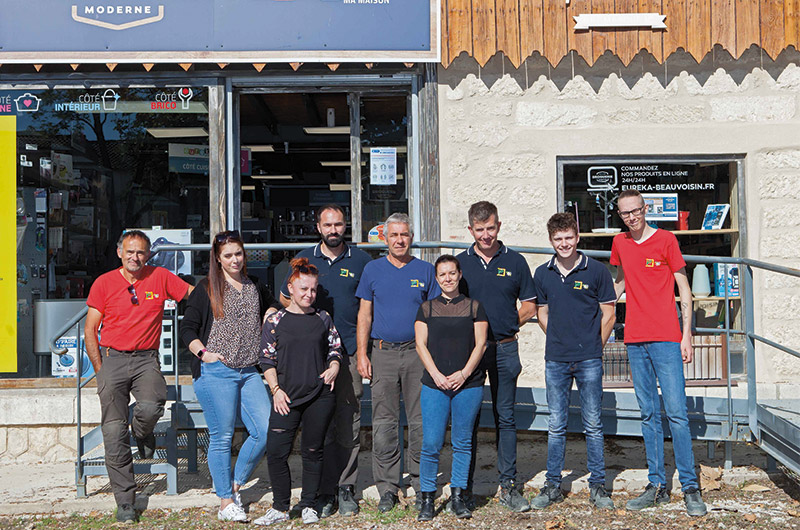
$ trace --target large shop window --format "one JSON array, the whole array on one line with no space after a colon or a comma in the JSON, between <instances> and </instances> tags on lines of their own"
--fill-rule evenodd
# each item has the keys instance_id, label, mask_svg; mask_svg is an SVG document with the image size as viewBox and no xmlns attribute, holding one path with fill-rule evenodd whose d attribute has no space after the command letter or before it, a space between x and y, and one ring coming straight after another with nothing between
<instances>
[{"instance_id":1,"label":"large shop window","mask_svg":"<svg viewBox=\"0 0 800 530\"><path fill-rule=\"evenodd\" d=\"M17 371L4 377L74 376L74 355L51 358L45 343L56 327L83 307L93 280L99 275L120 265L115 243L123 230L132 228L149 229L153 242L207 242L209 225L209 158L207 89L196 86L167 86L159 88L115 88L0 91L0 118L16 116L16 151L17 169ZM188 276L203 268L201 253L186 253L177 257L160 254L153 259ZM91 370L90 363L84 362L84 370Z\"/></svg>"},{"instance_id":2,"label":"large shop window","mask_svg":"<svg viewBox=\"0 0 800 530\"><path fill-rule=\"evenodd\" d=\"M578 219L582 249L610 250L613 236L626 228L617 212L616 199L621 191L631 188L641 191L647 205L646 220L653 226L672 231L677 237L683 254L711 256L740 256L740 217L741 159L734 157L705 157L697 159L669 157L640 159L631 157L585 159L567 158L558 160L562 210L574 213ZM723 328L727 310L734 326L741 325L741 308L739 292L738 270L732 265L729 271L720 266L698 266L691 264L687 266L690 284L698 288L694 294L694 317L696 328ZM738 341L726 343L724 334L697 334L694 338L695 360L684 368L688 384L706 386L727 383L727 348L731 350L730 374L741 375L744 370L743 354L744 344ZM605 386L629 386L631 382L624 341L625 302L623 298L617 306L617 327L604 352ZM729 304L725 307L723 278L728 278ZM696 275L699 281L705 275L709 292L703 292L702 281L694 282Z\"/></svg>"}]
</instances>

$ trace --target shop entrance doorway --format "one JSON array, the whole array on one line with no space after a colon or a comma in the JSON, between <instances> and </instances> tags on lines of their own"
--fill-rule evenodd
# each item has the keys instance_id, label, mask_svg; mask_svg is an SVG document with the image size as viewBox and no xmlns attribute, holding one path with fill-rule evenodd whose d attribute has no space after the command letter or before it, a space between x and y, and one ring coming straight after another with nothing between
<instances>
[{"instance_id":1,"label":"shop entrance doorway","mask_svg":"<svg viewBox=\"0 0 800 530\"><path fill-rule=\"evenodd\" d=\"M330 203L341 205L346 213L346 241L374 241L382 236L381 222L392 212L408 212L413 190L409 176L409 149L412 138L409 123L410 95L406 92L256 92L239 93L240 210L242 235L246 242L315 242L319 237L316 228L316 211L319 206ZM274 286L282 280L293 252L252 251L249 256L248 270Z\"/></svg>"}]
</instances>

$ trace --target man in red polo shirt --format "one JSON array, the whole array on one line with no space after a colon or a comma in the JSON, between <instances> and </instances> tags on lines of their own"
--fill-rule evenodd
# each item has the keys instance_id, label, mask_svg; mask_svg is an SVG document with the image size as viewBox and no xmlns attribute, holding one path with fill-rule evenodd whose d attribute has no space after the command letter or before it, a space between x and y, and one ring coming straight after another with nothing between
<instances>
[{"instance_id":1,"label":"man in red polo shirt","mask_svg":"<svg viewBox=\"0 0 800 530\"><path fill-rule=\"evenodd\" d=\"M137 442L140 457L152 458L155 451L154 427L163 413L166 400L166 381L161 373L158 352L165 299L183 300L194 288L166 269L146 265L152 243L142 231L133 230L124 233L118 241L117 252L123 267L101 275L92 285L87 302L89 307L85 325L85 343L88 355L95 369L101 408L101 426L104 440L106 468L118 508L116 516L118 522L136 522L137 516L134 505L136 487L128 429L128 408L130 393L134 395L136 402L130 427ZM97 336L102 323L102 338Z\"/></svg>"}]
</instances>

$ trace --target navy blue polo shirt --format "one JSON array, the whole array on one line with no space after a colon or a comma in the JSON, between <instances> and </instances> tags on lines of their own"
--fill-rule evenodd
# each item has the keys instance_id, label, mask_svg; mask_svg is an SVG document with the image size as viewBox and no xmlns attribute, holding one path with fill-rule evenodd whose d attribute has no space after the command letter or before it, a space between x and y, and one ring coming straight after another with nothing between
<instances>
[{"instance_id":1,"label":"navy blue polo shirt","mask_svg":"<svg viewBox=\"0 0 800 530\"><path fill-rule=\"evenodd\" d=\"M372 261L365 266L356 294L359 298L373 302L373 321L371 331L371 338L392 342L407 342L415 339L414 325L418 309L422 302L435 298L442 293L435 279L435 273L433 265L425 261L415 258L405 265L399 268L390 263L386 256Z\"/></svg>"},{"instance_id":2,"label":"navy blue polo shirt","mask_svg":"<svg viewBox=\"0 0 800 530\"><path fill-rule=\"evenodd\" d=\"M545 359L549 361L576 362L596 358L601 358L603 354L601 332L602 313L599 304L615 302L617 298L610 272L599 262L579 252L580 259L576 267L564 277L558 268L555 256L537 268L534 275L538 305L548 306L548 321L546 339Z\"/></svg>"},{"instance_id":3,"label":"navy blue polo shirt","mask_svg":"<svg viewBox=\"0 0 800 530\"><path fill-rule=\"evenodd\" d=\"M356 296L356 291L365 266L373 259L363 250L345 244L345 250L332 261L321 251L322 242L313 247L302 250L296 256L307 258L311 264L317 267L319 271L317 298L314 304L314 308L324 310L330 314L339 333L345 353L353 356L356 351L356 326L360 302ZM289 299L288 274L280 290L282 295Z\"/></svg>"},{"instance_id":4,"label":"navy blue polo shirt","mask_svg":"<svg viewBox=\"0 0 800 530\"><path fill-rule=\"evenodd\" d=\"M528 263L522 255L508 248L500 241L500 247L488 264L475 251L475 244L457 256L461 266L463 276L460 288L461 292L470 298L477 300L482 304L487 314L489 323L489 340L498 341L514 336L519 330L517 301L535 301L536 294Z\"/></svg>"}]
</instances>

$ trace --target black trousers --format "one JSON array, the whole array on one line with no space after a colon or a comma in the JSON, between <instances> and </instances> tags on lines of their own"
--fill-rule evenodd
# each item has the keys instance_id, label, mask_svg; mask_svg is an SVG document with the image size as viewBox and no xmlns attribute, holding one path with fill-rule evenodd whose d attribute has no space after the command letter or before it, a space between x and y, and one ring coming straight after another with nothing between
<instances>
[{"instance_id":1,"label":"black trousers","mask_svg":"<svg viewBox=\"0 0 800 530\"><path fill-rule=\"evenodd\" d=\"M289 511L291 496L291 475L288 460L297 430L302 426L301 445L302 467L302 490L299 508L315 507L322 480L323 450L326 435L336 407L336 396L326 384L322 391L314 400L292 408L287 416L282 416L273 410L270 417L266 451L270 480L273 491L273 508L280 511Z\"/></svg>"}]
</instances>

